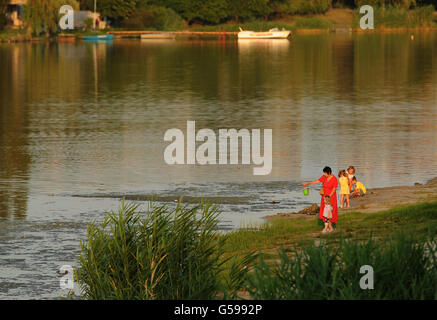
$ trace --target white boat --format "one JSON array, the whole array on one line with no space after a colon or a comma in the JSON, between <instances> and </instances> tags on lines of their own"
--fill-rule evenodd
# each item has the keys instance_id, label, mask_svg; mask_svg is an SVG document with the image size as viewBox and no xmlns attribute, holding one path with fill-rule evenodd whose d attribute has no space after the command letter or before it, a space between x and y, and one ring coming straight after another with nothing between
<instances>
[{"instance_id":1,"label":"white boat","mask_svg":"<svg viewBox=\"0 0 437 320\"><path fill-rule=\"evenodd\" d=\"M283 29L281 30L274 28L266 32L256 32L252 31L244 30L240 27L240 31L238 34L238 39L286 39L291 35L291 31Z\"/></svg>"}]
</instances>

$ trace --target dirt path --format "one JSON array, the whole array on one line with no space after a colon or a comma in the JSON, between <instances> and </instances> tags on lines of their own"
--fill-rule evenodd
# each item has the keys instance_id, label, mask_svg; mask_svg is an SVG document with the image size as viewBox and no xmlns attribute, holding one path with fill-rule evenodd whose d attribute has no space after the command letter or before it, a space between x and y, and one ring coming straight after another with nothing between
<instances>
[{"instance_id":1,"label":"dirt path","mask_svg":"<svg viewBox=\"0 0 437 320\"><path fill-rule=\"evenodd\" d=\"M381 211L389 209L397 205L412 204L420 203L430 201L437 201L437 178L435 178L422 185L405 186L370 189L364 197L360 198L352 199L351 204L351 208L347 209L342 209L342 212L357 211L365 213L369 213Z\"/></svg>"},{"instance_id":2,"label":"dirt path","mask_svg":"<svg viewBox=\"0 0 437 320\"><path fill-rule=\"evenodd\" d=\"M351 207L348 209L339 209L339 214L354 211L358 211L364 213L372 213L387 210L395 206L399 205L416 204L431 201L437 201L437 177L429 181L424 185L403 186L368 189L366 196L359 198L351 199ZM268 221L277 218L300 218L304 217L314 219L314 216L303 213L282 213L265 217Z\"/></svg>"}]
</instances>

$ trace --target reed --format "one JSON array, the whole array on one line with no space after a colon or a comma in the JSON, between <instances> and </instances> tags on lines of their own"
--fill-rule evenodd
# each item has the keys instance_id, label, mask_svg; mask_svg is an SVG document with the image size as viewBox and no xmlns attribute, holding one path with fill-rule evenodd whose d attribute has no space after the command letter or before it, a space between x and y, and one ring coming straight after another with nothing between
<instances>
[{"instance_id":1,"label":"reed","mask_svg":"<svg viewBox=\"0 0 437 320\"><path fill-rule=\"evenodd\" d=\"M279 253L279 261L272 266L266 263L261 255L257 266L248 279L247 291L253 299L437 299L437 242L435 238L419 241L401 234L399 234L390 239L376 242L370 238L363 242L341 239L338 247L322 243L317 246L313 244L299 249L295 248L290 256L283 248ZM362 275L359 271L362 265L371 265L374 270L374 290L363 290L359 285Z\"/></svg>"},{"instance_id":2,"label":"reed","mask_svg":"<svg viewBox=\"0 0 437 320\"><path fill-rule=\"evenodd\" d=\"M81 250L79 260L79 267L76 271L76 276L85 299L212 299L218 296L226 298L236 298L236 292L243 284L247 270L247 263L253 260L249 255L243 257L223 258L223 238L217 234L218 212L217 207L203 203L192 206L178 204L175 209L170 210L167 206L156 206L152 204L146 212L141 212L137 205L127 204L123 202L118 212L108 212L102 224L90 223L87 232L87 242L81 242Z\"/></svg>"},{"instance_id":3,"label":"reed","mask_svg":"<svg viewBox=\"0 0 437 320\"><path fill-rule=\"evenodd\" d=\"M397 6L388 6L384 8L378 7L374 7L375 27L377 29L388 29L411 28L430 28L435 27L434 18L434 8L431 4L427 6L419 7L410 10L406 8ZM359 21L362 15L356 10L353 25L357 29L359 26Z\"/></svg>"}]
</instances>

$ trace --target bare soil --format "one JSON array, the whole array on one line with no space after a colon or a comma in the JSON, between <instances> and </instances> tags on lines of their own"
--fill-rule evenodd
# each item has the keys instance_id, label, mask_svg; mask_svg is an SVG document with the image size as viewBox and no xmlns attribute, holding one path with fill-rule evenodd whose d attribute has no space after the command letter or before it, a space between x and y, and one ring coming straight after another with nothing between
<instances>
[{"instance_id":1,"label":"bare soil","mask_svg":"<svg viewBox=\"0 0 437 320\"><path fill-rule=\"evenodd\" d=\"M412 186L401 186L380 188L368 189L366 195L362 197L351 199L351 207L347 208L339 209L339 214L355 211L355 212L372 213L387 210L399 205L407 205L423 203L424 202L437 201L437 177L432 179L425 184L416 184ZM309 214L308 213L310 206L299 212L282 213L265 217L268 221L277 218L299 218L306 217L314 219L313 215Z\"/></svg>"}]
</instances>

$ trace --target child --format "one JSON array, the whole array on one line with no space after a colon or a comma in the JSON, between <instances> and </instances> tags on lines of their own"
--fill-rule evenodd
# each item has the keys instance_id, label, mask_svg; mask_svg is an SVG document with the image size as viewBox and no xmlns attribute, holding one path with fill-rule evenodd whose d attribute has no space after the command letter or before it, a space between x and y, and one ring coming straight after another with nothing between
<instances>
[{"instance_id":1,"label":"child","mask_svg":"<svg viewBox=\"0 0 437 320\"><path fill-rule=\"evenodd\" d=\"M346 205L348 209L350 206L350 201L349 197L350 191L350 186L348 176L345 170L340 170L338 176L339 176L340 192L340 208L344 208L344 198L346 198Z\"/></svg>"},{"instance_id":2,"label":"child","mask_svg":"<svg viewBox=\"0 0 437 320\"><path fill-rule=\"evenodd\" d=\"M351 191L352 185L352 178L353 178L355 174L355 170L354 166L349 166L347 170L347 176L349 180L349 191Z\"/></svg>"},{"instance_id":3,"label":"child","mask_svg":"<svg viewBox=\"0 0 437 320\"><path fill-rule=\"evenodd\" d=\"M331 204L331 199L329 195L326 195L324 198L324 204L325 204L324 208L323 215L325 222L325 226L322 232L323 233L330 232L334 231L333 230L331 222L332 216L332 212L333 208Z\"/></svg>"},{"instance_id":4,"label":"child","mask_svg":"<svg viewBox=\"0 0 437 320\"><path fill-rule=\"evenodd\" d=\"M352 183L354 186L354 190L351 195L351 197L356 197L354 196L360 197L365 195L366 193L366 189L364 185L360 182L358 182L356 177L354 176L352 179Z\"/></svg>"}]
</instances>

